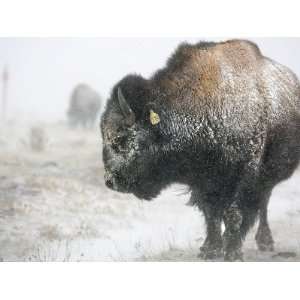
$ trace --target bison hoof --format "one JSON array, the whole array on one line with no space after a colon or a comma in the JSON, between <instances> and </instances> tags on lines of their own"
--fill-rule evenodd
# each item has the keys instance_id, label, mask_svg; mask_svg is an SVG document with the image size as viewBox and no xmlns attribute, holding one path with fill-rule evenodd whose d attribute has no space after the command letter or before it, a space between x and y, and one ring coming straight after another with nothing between
<instances>
[{"instance_id":1,"label":"bison hoof","mask_svg":"<svg viewBox=\"0 0 300 300\"><path fill-rule=\"evenodd\" d=\"M213 247L214 246L203 245L205 246L200 247L200 252L198 256L198 258L200 258L206 260L211 260L219 258L223 256L223 252L221 247L217 246Z\"/></svg>"},{"instance_id":2,"label":"bison hoof","mask_svg":"<svg viewBox=\"0 0 300 300\"><path fill-rule=\"evenodd\" d=\"M260 251L265 252L270 251L268 252L273 252L274 250L274 243L267 243L257 242L257 246L259 250Z\"/></svg>"},{"instance_id":3,"label":"bison hoof","mask_svg":"<svg viewBox=\"0 0 300 300\"><path fill-rule=\"evenodd\" d=\"M258 249L261 251L274 251L274 242L271 233L272 232L268 229L264 230L258 230L258 231L255 237Z\"/></svg>"},{"instance_id":4,"label":"bison hoof","mask_svg":"<svg viewBox=\"0 0 300 300\"><path fill-rule=\"evenodd\" d=\"M233 250L235 251L225 252L224 259L224 261L233 262L242 262L243 260L243 254L241 250Z\"/></svg>"}]
</instances>

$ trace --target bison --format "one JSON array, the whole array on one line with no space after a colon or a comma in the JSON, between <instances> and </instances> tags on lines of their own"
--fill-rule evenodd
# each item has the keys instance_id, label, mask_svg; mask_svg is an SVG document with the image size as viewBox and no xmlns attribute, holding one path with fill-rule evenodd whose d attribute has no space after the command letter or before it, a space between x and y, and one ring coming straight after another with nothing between
<instances>
[{"instance_id":1,"label":"bison","mask_svg":"<svg viewBox=\"0 0 300 300\"><path fill-rule=\"evenodd\" d=\"M92 127L94 124L99 112L101 105L101 98L96 91L95 92L92 88L85 84L78 84L74 89L71 96L70 102L69 109L67 113L70 127L75 127L79 125L83 127Z\"/></svg>"},{"instance_id":2,"label":"bison","mask_svg":"<svg viewBox=\"0 0 300 300\"><path fill-rule=\"evenodd\" d=\"M286 67L262 55L260 49L253 42L241 40L230 40L221 43L201 42L193 45L186 43L181 44L169 59L166 66L147 79L137 75L127 75L114 86L101 119L101 130L103 138L103 159L105 170L105 182L110 189L125 193L132 193L139 198L150 200L157 196L163 188L173 183L181 183L189 186L191 193L191 203L199 207L205 217L207 236L200 250L200 256L204 259L213 259L221 256L228 261L243 261L242 247L243 239L258 217L260 222L256 236L257 244L260 250L273 250L273 241L267 218L267 206L273 188L280 182L290 177L298 165L300 156L300 89L298 80L294 73ZM222 222L226 227L222 235Z\"/></svg>"}]
</instances>

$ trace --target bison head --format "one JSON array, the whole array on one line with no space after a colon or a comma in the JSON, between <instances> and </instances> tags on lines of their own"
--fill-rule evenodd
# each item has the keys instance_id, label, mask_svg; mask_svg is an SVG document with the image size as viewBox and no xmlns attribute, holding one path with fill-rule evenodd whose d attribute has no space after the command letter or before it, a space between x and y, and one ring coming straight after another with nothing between
<instances>
[{"instance_id":1,"label":"bison head","mask_svg":"<svg viewBox=\"0 0 300 300\"><path fill-rule=\"evenodd\" d=\"M168 182L168 177L163 171L169 168L165 165L167 161L165 156L166 152L162 150L162 146L165 140L162 128L164 122L161 117L163 113L158 105L154 103L153 98L147 85L147 81L141 77L132 75L126 77L115 86L112 91L111 96L108 100L105 111L101 119L101 130L103 138L103 159L105 170L105 182L108 187L114 190L122 192L135 194L137 197L149 200L155 197Z\"/></svg>"}]
</instances>

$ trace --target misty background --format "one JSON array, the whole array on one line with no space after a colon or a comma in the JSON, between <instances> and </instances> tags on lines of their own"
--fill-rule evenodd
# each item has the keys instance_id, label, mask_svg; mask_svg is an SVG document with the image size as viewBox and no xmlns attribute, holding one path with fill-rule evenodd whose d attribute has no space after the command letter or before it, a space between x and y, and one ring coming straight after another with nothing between
<instances>
[{"instance_id":1,"label":"misty background","mask_svg":"<svg viewBox=\"0 0 300 300\"><path fill-rule=\"evenodd\" d=\"M8 87L7 119L50 121L64 120L69 102L70 95L75 85L79 83L86 83L92 86L106 100L113 85L128 73L137 73L148 77L159 68L163 67L167 59L179 43L185 41L194 43L200 40L211 40L216 41L228 39L226 38L0 38L0 63L1 79L3 71L6 65L9 73ZM300 38L248 38L258 44L263 54L289 67L300 77L300 65L299 60ZM1 80L1 90L3 83Z\"/></svg>"},{"instance_id":2,"label":"misty background","mask_svg":"<svg viewBox=\"0 0 300 300\"><path fill-rule=\"evenodd\" d=\"M101 141L98 125L92 128L80 127L71 128L67 122L67 112L72 91L80 83L86 83L98 92L105 102L115 83L129 73L138 73L146 77L164 66L167 59L179 44L184 41L195 43L201 40L220 41L228 38L23 38L0 38L0 261L154 261L198 261L198 252L206 237L206 231L202 214L197 209L185 205L189 200L190 194L185 186L175 184L166 189L153 201L141 201L131 194L118 193L107 188L104 182L104 167L102 161ZM275 251L258 252L254 238L256 227L248 234L244 247L245 261L300 261L300 188L299 184L300 172L299 168L292 177L275 187L269 206L269 219L275 242ZM300 38L256 38L251 40L258 44L263 54L289 67L300 77L299 51L300 47ZM6 122L2 122L2 99L7 99Z\"/></svg>"}]
</instances>

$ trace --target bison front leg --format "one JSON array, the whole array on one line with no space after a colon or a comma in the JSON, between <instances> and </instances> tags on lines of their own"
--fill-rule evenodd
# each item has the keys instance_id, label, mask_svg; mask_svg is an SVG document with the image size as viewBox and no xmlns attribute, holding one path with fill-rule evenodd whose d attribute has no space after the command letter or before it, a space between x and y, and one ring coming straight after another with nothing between
<instances>
[{"instance_id":1,"label":"bison front leg","mask_svg":"<svg viewBox=\"0 0 300 300\"><path fill-rule=\"evenodd\" d=\"M217 258L222 256L223 252L223 246L221 232L221 217L219 211L209 204L204 204L202 209L205 217L206 224L207 236L204 243L200 248L200 252L199 257L208 260Z\"/></svg>"},{"instance_id":2,"label":"bison front leg","mask_svg":"<svg viewBox=\"0 0 300 300\"><path fill-rule=\"evenodd\" d=\"M236 202L233 202L230 207L225 210L223 218L225 226L225 231L223 236L224 258L225 261L243 261L243 256L241 248L242 248L242 236L241 229L243 218L242 212Z\"/></svg>"}]
</instances>

